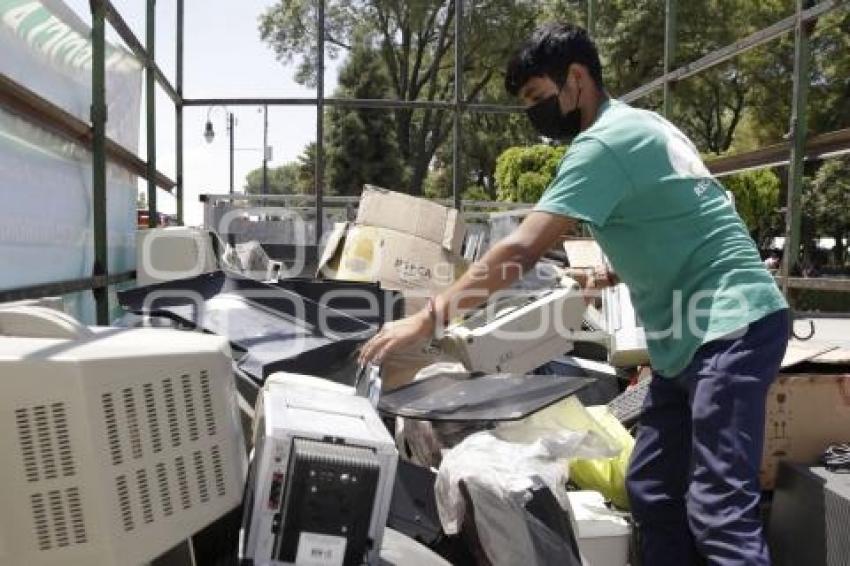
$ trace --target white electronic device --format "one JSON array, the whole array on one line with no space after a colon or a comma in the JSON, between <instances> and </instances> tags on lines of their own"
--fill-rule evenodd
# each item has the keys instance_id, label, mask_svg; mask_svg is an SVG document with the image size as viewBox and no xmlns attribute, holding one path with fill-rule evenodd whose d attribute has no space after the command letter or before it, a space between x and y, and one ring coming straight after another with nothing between
<instances>
[{"instance_id":1,"label":"white electronic device","mask_svg":"<svg viewBox=\"0 0 850 566\"><path fill-rule=\"evenodd\" d=\"M142 286L191 277L216 270L218 265L217 256L214 246L216 235L209 231L190 227L175 226L169 227L138 230L136 238L136 258L137 284Z\"/></svg>"},{"instance_id":2,"label":"white electronic device","mask_svg":"<svg viewBox=\"0 0 850 566\"><path fill-rule=\"evenodd\" d=\"M618 367L633 367L649 363L649 359L644 328L641 325L631 301L629 290L625 284L620 284L604 289L602 293L602 309L605 319L605 329L609 336L608 351L608 360L611 365Z\"/></svg>"},{"instance_id":3,"label":"white electronic device","mask_svg":"<svg viewBox=\"0 0 850 566\"><path fill-rule=\"evenodd\" d=\"M649 363L645 332L633 306L628 288L624 282L614 286L604 288L601 292L601 309L588 308L585 319L589 326L597 332L586 334L586 339L604 344L608 350L608 362L617 367L632 367ZM593 267L601 265L611 266L596 241L581 239L565 241L564 245L571 267Z\"/></svg>"},{"instance_id":4,"label":"white electronic device","mask_svg":"<svg viewBox=\"0 0 850 566\"><path fill-rule=\"evenodd\" d=\"M377 564L391 499L398 456L393 440L367 398L356 396L352 390L311 387L309 381L299 385L296 377L276 381L262 390L258 402L256 440L254 455L245 495L241 549L243 558L252 560L256 566L272 564Z\"/></svg>"},{"instance_id":5,"label":"white electronic device","mask_svg":"<svg viewBox=\"0 0 850 566\"><path fill-rule=\"evenodd\" d=\"M441 343L444 352L458 359L469 371L489 373L526 373L571 350L575 334L581 331L586 304L578 283L565 277L562 286L532 293L522 292L489 303L459 323L447 329L446 334Z\"/></svg>"},{"instance_id":6,"label":"white electronic device","mask_svg":"<svg viewBox=\"0 0 850 566\"><path fill-rule=\"evenodd\" d=\"M161 329L88 328L64 313L40 307L0 308L0 453L4 454L0 468L0 509L0 564L43 565L124 565L149 562L240 504L247 464L238 415L229 346L225 339L200 333Z\"/></svg>"}]
</instances>

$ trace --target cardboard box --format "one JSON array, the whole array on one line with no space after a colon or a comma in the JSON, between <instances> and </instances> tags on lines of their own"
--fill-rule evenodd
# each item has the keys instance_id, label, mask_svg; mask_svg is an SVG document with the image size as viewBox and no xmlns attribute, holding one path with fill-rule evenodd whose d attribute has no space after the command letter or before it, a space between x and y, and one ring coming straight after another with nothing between
<instances>
[{"instance_id":1,"label":"cardboard box","mask_svg":"<svg viewBox=\"0 0 850 566\"><path fill-rule=\"evenodd\" d=\"M390 229L409 236L414 236L435 244L456 255L460 254L466 231L466 227L462 216L457 209L446 207L431 201L369 185L366 185L362 193L356 220L357 225Z\"/></svg>"},{"instance_id":2,"label":"cardboard box","mask_svg":"<svg viewBox=\"0 0 850 566\"><path fill-rule=\"evenodd\" d=\"M569 513L572 520L582 561L587 566L626 566L628 562L628 553L631 528L627 521L617 513L609 510L605 504L604 497L596 491L573 491L567 493Z\"/></svg>"},{"instance_id":3,"label":"cardboard box","mask_svg":"<svg viewBox=\"0 0 850 566\"><path fill-rule=\"evenodd\" d=\"M425 307L428 299L451 285L466 269L468 263L459 256L467 227L458 211L433 202L367 185L363 191L355 223L336 223L319 262L317 276L349 281L378 282L382 288L401 291L405 302L404 315L410 315ZM421 344L390 355L382 362L383 388L390 390L409 383L419 370L440 360L441 356Z\"/></svg>"},{"instance_id":4,"label":"cardboard box","mask_svg":"<svg viewBox=\"0 0 850 566\"><path fill-rule=\"evenodd\" d=\"M604 264L605 257L597 242L591 238L571 238L563 241L563 248L566 253L570 267L577 268L592 268Z\"/></svg>"},{"instance_id":5,"label":"cardboard box","mask_svg":"<svg viewBox=\"0 0 850 566\"><path fill-rule=\"evenodd\" d=\"M423 306L428 297L440 292L453 283L466 267L465 260L449 252L438 244L391 229L338 223L330 237L319 264L318 276L342 280L380 283L383 288L402 291L405 297L405 314L414 312Z\"/></svg>"},{"instance_id":6,"label":"cardboard box","mask_svg":"<svg viewBox=\"0 0 850 566\"><path fill-rule=\"evenodd\" d=\"M779 376L770 389L767 400L764 449L761 470L762 489L773 489L780 460L804 464L816 464L823 452L831 443L850 442L850 374L790 374Z\"/></svg>"}]
</instances>

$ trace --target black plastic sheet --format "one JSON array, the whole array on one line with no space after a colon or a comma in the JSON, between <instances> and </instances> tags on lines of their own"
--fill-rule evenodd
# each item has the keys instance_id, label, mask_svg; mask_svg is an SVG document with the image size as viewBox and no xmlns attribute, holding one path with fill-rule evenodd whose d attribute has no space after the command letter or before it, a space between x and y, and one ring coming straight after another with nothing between
<instances>
[{"instance_id":1,"label":"black plastic sheet","mask_svg":"<svg viewBox=\"0 0 850 566\"><path fill-rule=\"evenodd\" d=\"M416 381L385 394L381 397L379 408L382 412L408 418L433 421L508 421L522 419L559 401L577 392L594 381L589 378L574 376L494 374L470 377L467 373L447 373Z\"/></svg>"},{"instance_id":2,"label":"black plastic sheet","mask_svg":"<svg viewBox=\"0 0 850 566\"><path fill-rule=\"evenodd\" d=\"M329 308L339 310L370 324L380 325L403 317L404 309L403 297L399 291L384 290L376 283L355 282L338 280L295 277L278 280L274 285L289 290Z\"/></svg>"},{"instance_id":3,"label":"black plastic sheet","mask_svg":"<svg viewBox=\"0 0 850 566\"><path fill-rule=\"evenodd\" d=\"M120 305L133 312L168 317L186 325L226 337L235 349L243 353L236 366L259 383L276 370L303 373L326 377L332 374L350 375L351 386L355 374L346 370L352 365L355 349L376 332L377 327L340 311L326 307L293 291L221 271L189 278L118 292Z\"/></svg>"}]
</instances>

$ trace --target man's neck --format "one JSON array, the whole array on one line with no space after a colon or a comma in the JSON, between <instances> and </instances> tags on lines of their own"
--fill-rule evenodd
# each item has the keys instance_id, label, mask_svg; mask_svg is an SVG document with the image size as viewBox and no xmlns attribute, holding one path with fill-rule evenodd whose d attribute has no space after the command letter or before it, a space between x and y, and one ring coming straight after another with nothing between
<instances>
[{"instance_id":1,"label":"man's neck","mask_svg":"<svg viewBox=\"0 0 850 566\"><path fill-rule=\"evenodd\" d=\"M581 131L587 130L595 121L598 117L600 107L609 100L608 94L602 89L598 87L594 87L591 96L588 97L589 99L587 107L582 109Z\"/></svg>"}]
</instances>

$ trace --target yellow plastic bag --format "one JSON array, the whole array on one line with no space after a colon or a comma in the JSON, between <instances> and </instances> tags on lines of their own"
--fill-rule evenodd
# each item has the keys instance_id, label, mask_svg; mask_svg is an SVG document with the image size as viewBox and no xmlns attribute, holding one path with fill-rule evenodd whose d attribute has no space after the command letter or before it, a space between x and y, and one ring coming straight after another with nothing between
<instances>
[{"instance_id":1,"label":"yellow plastic bag","mask_svg":"<svg viewBox=\"0 0 850 566\"><path fill-rule=\"evenodd\" d=\"M629 462L635 442L634 438L610 412L605 406L587 407L587 410L599 426L605 430L609 437L615 439L622 449L618 456L612 458L592 459L573 459L569 466L569 478L583 490L595 490L600 492L618 507L625 510L629 510L629 503L625 485L625 478Z\"/></svg>"}]
</instances>

